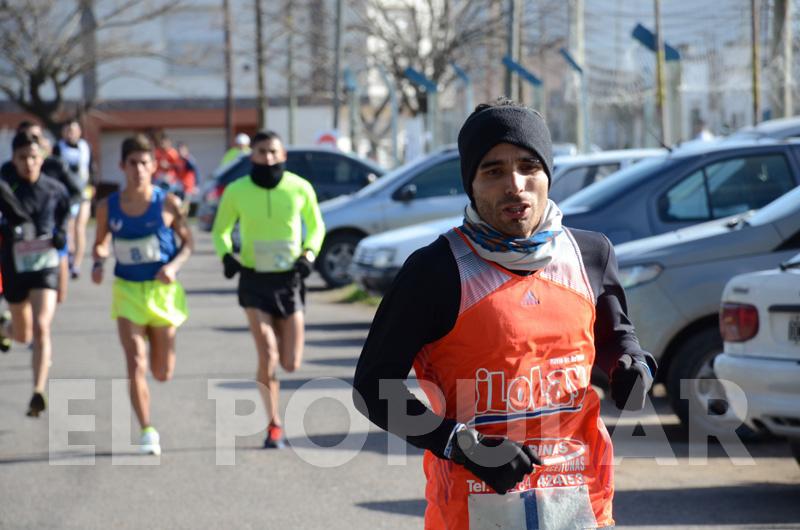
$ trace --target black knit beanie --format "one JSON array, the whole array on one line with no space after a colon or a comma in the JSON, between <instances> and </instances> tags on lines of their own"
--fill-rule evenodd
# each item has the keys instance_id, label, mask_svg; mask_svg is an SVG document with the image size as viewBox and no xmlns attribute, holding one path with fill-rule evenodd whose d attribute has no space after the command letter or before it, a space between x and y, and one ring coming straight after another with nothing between
<instances>
[{"instance_id":1,"label":"black knit beanie","mask_svg":"<svg viewBox=\"0 0 800 530\"><path fill-rule=\"evenodd\" d=\"M509 143L526 149L537 155L541 159L549 181L552 177L553 156L551 136L543 117L538 111L526 107L506 105L490 107L474 112L467 118L458 135L458 146L460 157L462 180L465 191L472 201L472 183L481 160L496 144Z\"/></svg>"}]
</instances>

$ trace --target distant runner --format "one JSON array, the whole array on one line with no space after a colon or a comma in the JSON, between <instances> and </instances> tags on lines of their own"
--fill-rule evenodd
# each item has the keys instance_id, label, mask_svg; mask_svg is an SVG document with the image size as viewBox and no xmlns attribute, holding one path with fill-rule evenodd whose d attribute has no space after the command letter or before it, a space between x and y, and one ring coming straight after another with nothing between
<instances>
[{"instance_id":1,"label":"distant runner","mask_svg":"<svg viewBox=\"0 0 800 530\"><path fill-rule=\"evenodd\" d=\"M111 195L97 206L97 230L93 253L92 281L97 284L102 283L105 261L109 254L108 242L112 239L115 261L111 316L117 320L119 337L126 356L131 402L141 428L140 452L161 455L159 432L151 425L149 391L146 379L148 363L148 341L151 373L156 380L163 382L171 378L174 370L176 329L187 319L187 310L184 290L176 280L177 273L193 251L193 239L178 198L154 186L151 181L155 166L152 144L146 137L140 135L123 140L121 166L127 182L124 189ZM179 246L175 234L180 240Z\"/></svg>"},{"instance_id":2,"label":"distant runner","mask_svg":"<svg viewBox=\"0 0 800 530\"><path fill-rule=\"evenodd\" d=\"M238 291L239 305L244 308L258 354L257 379L269 420L264 448L283 448L285 443L278 406L279 388L276 372L278 362L288 373L298 369L302 359L304 340L304 307L305 289L303 280L311 274L315 257L319 251L324 237L324 227L314 190L308 181L284 169L286 151L279 136L270 131L256 133L253 139L252 173L228 185L222 196L212 232L216 251L223 261L225 277L231 278L240 272ZM238 259L234 257L231 233L238 220L241 239L241 253ZM306 234L303 239L301 221L305 224Z\"/></svg>"},{"instance_id":3,"label":"distant runner","mask_svg":"<svg viewBox=\"0 0 800 530\"><path fill-rule=\"evenodd\" d=\"M12 192L17 206L9 210L21 210L16 220L6 214L6 209L14 204L14 200L5 200L0 265L2 269L3 293L10 306L11 319L0 318L0 335L26 345L32 341L33 357L32 361L34 388L26 415L37 418L47 407L45 390L52 355L51 326L57 300L59 261L59 250L66 246L66 229L69 212L69 198L67 190L62 184L42 173L44 154L40 139L29 132L16 133L12 143L12 169L2 177Z\"/></svg>"}]
</instances>

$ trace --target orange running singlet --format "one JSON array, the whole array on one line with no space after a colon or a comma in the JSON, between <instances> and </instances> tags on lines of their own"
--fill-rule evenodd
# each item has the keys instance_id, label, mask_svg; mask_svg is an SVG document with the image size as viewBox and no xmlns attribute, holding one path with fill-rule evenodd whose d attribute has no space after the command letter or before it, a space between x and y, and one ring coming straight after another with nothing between
<instances>
[{"instance_id":1,"label":"orange running singlet","mask_svg":"<svg viewBox=\"0 0 800 530\"><path fill-rule=\"evenodd\" d=\"M561 234L554 259L544 268L528 276L517 276L478 256L464 236L456 228L445 234L457 261L461 282L461 303L455 326L446 336L424 347L415 358L414 369L436 413L466 423L487 435L503 435L532 447L544 463L514 489L502 497L463 467L425 452L424 469L427 478L425 528L430 529L482 530L487 529L584 529L614 525L611 510L613 491L612 445L599 413L601 402L589 383L594 356L595 301L576 242L567 230Z\"/></svg>"}]
</instances>

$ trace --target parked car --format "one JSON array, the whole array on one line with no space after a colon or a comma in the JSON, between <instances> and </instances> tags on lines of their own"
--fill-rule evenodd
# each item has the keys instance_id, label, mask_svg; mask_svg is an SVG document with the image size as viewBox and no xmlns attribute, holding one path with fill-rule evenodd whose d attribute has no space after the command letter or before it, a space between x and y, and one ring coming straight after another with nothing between
<instances>
[{"instance_id":1,"label":"parked car","mask_svg":"<svg viewBox=\"0 0 800 530\"><path fill-rule=\"evenodd\" d=\"M723 293L720 314L720 327L724 343L724 352L714 360L714 372L719 378L737 384L744 395L732 392L726 393L726 399L743 414L744 421L754 429L762 429L788 438L793 454L800 465L800 253L775 269L734 276L727 284ZM739 397L745 400L736 406Z\"/></svg>"},{"instance_id":2,"label":"parked car","mask_svg":"<svg viewBox=\"0 0 800 530\"><path fill-rule=\"evenodd\" d=\"M559 156L555 158L552 181L548 195L555 202L559 203L573 194L621 169L628 167L641 160L657 156L663 156L667 153L665 149L626 149L622 150L612 150L583 155L567 156Z\"/></svg>"},{"instance_id":3,"label":"parked car","mask_svg":"<svg viewBox=\"0 0 800 530\"><path fill-rule=\"evenodd\" d=\"M384 174L385 170L373 162L336 150L324 148L287 148L286 169L308 180L313 186L320 202L340 195L352 193L375 181ZM198 217L200 228L206 231L211 230L219 201L226 186L232 182L250 173L251 168L250 155L245 155L218 169L201 189L201 202L198 208Z\"/></svg>"},{"instance_id":4,"label":"parked car","mask_svg":"<svg viewBox=\"0 0 800 530\"><path fill-rule=\"evenodd\" d=\"M626 290L629 316L634 324L642 347L653 354L660 364L658 380L664 383L673 409L683 422L689 422L689 411L710 408L712 415L692 415L691 421L709 433L719 434L728 433L741 423L723 400L708 401L714 382L713 361L724 350L719 328L719 302L725 285L734 275L773 267L795 255L800 249L800 186L757 211L743 213L656 236L616 246L621 283ZM692 380L681 396L681 380Z\"/></svg>"},{"instance_id":5,"label":"parked car","mask_svg":"<svg viewBox=\"0 0 800 530\"><path fill-rule=\"evenodd\" d=\"M369 235L430 220L461 214L468 201L462 187L460 172L460 161L457 149L453 146L447 146L398 168L351 196L334 199L321 204L321 209L326 228L326 237L317 262L317 269L329 287L338 287L352 282L349 269L356 246L360 240Z\"/></svg>"},{"instance_id":6,"label":"parked car","mask_svg":"<svg viewBox=\"0 0 800 530\"><path fill-rule=\"evenodd\" d=\"M774 119L762 122L754 126L747 126L736 131L725 139L734 141L749 140L772 139L782 140L789 139L800 139L800 116Z\"/></svg>"},{"instance_id":7,"label":"parked car","mask_svg":"<svg viewBox=\"0 0 800 530\"><path fill-rule=\"evenodd\" d=\"M651 236L762 207L796 186L800 183L800 142L765 141L740 143L728 142L698 144L676 149L667 155L654 157L640 162L578 192L560 203L566 226L603 232L616 244Z\"/></svg>"},{"instance_id":8,"label":"parked car","mask_svg":"<svg viewBox=\"0 0 800 530\"><path fill-rule=\"evenodd\" d=\"M453 227L462 224L463 215L459 215L413 225L373 235L362 239L357 245L349 271L353 281L366 290L373 293L382 294L386 292L405 261L414 251L436 240L438 236Z\"/></svg>"}]
</instances>

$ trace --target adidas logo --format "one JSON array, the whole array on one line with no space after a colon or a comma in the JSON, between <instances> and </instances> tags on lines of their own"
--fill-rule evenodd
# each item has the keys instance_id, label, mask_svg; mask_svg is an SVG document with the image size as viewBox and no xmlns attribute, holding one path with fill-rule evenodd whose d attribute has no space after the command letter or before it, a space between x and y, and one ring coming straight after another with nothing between
<instances>
[{"instance_id":1,"label":"adidas logo","mask_svg":"<svg viewBox=\"0 0 800 530\"><path fill-rule=\"evenodd\" d=\"M535 296L532 291L528 290L522 300L521 305L524 306L528 306L539 305L539 300Z\"/></svg>"}]
</instances>

